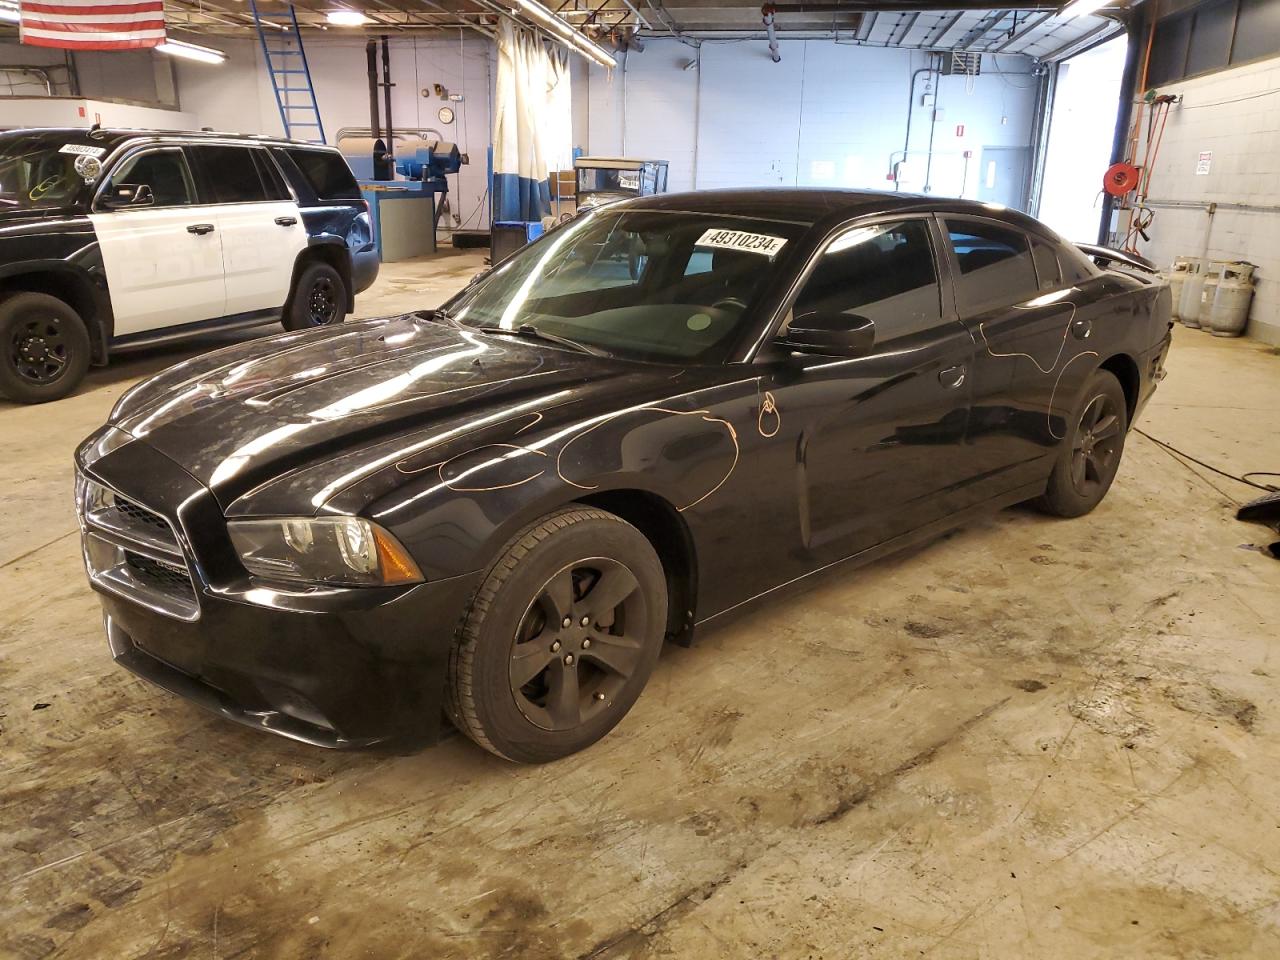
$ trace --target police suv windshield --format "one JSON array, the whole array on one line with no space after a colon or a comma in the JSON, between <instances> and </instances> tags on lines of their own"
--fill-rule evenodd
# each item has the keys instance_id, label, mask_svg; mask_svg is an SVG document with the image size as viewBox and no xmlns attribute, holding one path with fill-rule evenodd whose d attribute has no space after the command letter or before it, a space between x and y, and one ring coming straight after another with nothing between
<instances>
[{"instance_id":1,"label":"police suv windshield","mask_svg":"<svg viewBox=\"0 0 1280 960\"><path fill-rule=\"evenodd\" d=\"M84 188L87 173L93 173L98 160L106 151L100 147L69 141L65 135L60 139L52 138L47 134L16 134L0 135L0 210L19 208L58 207L71 205Z\"/></svg>"}]
</instances>

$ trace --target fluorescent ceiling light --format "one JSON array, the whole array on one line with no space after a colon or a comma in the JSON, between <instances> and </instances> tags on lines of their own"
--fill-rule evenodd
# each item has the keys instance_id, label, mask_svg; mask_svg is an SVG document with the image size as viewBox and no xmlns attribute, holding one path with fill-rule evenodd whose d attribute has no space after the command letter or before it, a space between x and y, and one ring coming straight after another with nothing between
<instances>
[{"instance_id":1,"label":"fluorescent ceiling light","mask_svg":"<svg viewBox=\"0 0 1280 960\"><path fill-rule=\"evenodd\" d=\"M16 4L0 3L0 21L3 21L16 23L20 22L21 18L19 9Z\"/></svg>"},{"instance_id":2,"label":"fluorescent ceiling light","mask_svg":"<svg viewBox=\"0 0 1280 960\"><path fill-rule=\"evenodd\" d=\"M167 39L155 48L159 52L178 57L211 64L221 64L227 59L226 54L220 50L178 40Z\"/></svg>"},{"instance_id":3,"label":"fluorescent ceiling light","mask_svg":"<svg viewBox=\"0 0 1280 960\"><path fill-rule=\"evenodd\" d=\"M326 19L329 24L340 26L361 26L371 22L371 18L358 11L346 9L327 12Z\"/></svg>"},{"instance_id":4,"label":"fluorescent ceiling light","mask_svg":"<svg viewBox=\"0 0 1280 960\"><path fill-rule=\"evenodd\" d=\"M616 60L602 48L591 41L567 22L535 0L515 0L521 10L543 25L578 53L599 64L611 69L616 66Z\"/></svg>"},{"instance_id":5,"label":"fluorescent ceiling light","mask_svg":"<svg viewBox=\"0 0 1280 960\"><path fill-rule=\"evenodd\" d=\"M1074 0L1063 8L1061 15L1066 18L1075 18L1091 14L1107 4L1108 0Z\"/></svg>"}]
</instances>

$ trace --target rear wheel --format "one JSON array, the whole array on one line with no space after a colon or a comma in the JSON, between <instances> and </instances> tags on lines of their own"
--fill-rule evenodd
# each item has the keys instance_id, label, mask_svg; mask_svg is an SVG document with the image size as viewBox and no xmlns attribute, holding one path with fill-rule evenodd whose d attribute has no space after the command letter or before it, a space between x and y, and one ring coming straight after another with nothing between
<instances>
[{"instance_id":1,"label":"rear wheel","mask_svg":"<svg viewBox=\"0 0 1280 960\"><path fill-rule=\"evenodd\" d=\"M341 276L335 268L326 263L314 262L303 268L297 280L282 322L286 329L295 331L339 324L343 322L346 316L347 292Z\"/></svg>"},{"instance_id":2,"label":"rear wheel","mask_svg":"<svg viewBox=\"0 0 1280 960\"><path fill-rule=\"evenodd\" d=\"M447 684L448 705L455 725L481 746L502 757L519 762L546 762L571 754L599 740L619 722L638 698L658 658L665 633L667 598L662 564L650 543L638 530L613 514L587 507L573 507L548 515L511 540L480 587L461 626L450 659Z\"/></svg>"},{"instance_id":3,"label":"rear wheel","mask_svg":"<svg viewBox=\"0 0 1280 960\"><path fill-rule=\"evenodd\" d=\"M1035 504L1045 512L1062 517L1077 517L1092 511L1106 495L1118 471L1128 427L1127 403L1123 389L1117 378L1107 370L1098 370L1089 379L1069 423L1070 431L1061 447L1044 495Z\"/></svg>"},{"instance_id":4,"label":"rear wheel","mask_svg":"<svg viewBox=\"0 0 1280 960\"><path fill-rule=\"evenodd\" d=\"M70 393L83 378L89 366L91 347L87 330L80 316L65 302L49 295L33 292L19 292L0 302L0 391L11 400L22 403L40 403L59 399Z\"/></svg>"}]
</instances>

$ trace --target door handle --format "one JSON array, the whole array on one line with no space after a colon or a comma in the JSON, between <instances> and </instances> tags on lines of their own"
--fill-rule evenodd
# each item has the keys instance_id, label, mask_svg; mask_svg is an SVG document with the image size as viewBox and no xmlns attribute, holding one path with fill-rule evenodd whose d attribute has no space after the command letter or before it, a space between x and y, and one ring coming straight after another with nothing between
<instances>
[{"instance_id":1,"label":"door handle","mask_svg":"<svg viewBox=\"0 0 1280 960\"><path fill-rule=\"evenodd\" d=\"M1092 321L1088 319L1082 318L1073 321L1071 324L1071 331L1073 336L1077 339L1082 340L1086 339L1090 336L1092 328Z\"/></svg>"},{"instance_id":2,"label":"door handle","mask_svg":"<svg viewBox=\"0 0 1280 960\"><path fill-rule=\"evenodd\" d=\"M187 232L198 235L205 235L214 232L215 228L214 224L205 223L195 224L187 226Z\"/></svg>"},{"instance_id":3,"label":"door handle","mask_svg":"<svg viewBox=\"0 0 1280 960\"><path fill-rule=\"evenodd\" d=\"M957 365L941 370L938 375L939 381L945 388L952 389L960 387L965 382L966 374L966 369L964 365Z\"/></svg>"},{"instance_id":4,"label":"door handle","mask_svg":"<svg viewBox=\"0 0 1280 960\"><path fill-rule=\"evenodd\" d=\"M288 216L283 216L275 218L274 222L278 225L287 227L296 225L298 221L296 217Z\"/></svg>"}]
</instances>

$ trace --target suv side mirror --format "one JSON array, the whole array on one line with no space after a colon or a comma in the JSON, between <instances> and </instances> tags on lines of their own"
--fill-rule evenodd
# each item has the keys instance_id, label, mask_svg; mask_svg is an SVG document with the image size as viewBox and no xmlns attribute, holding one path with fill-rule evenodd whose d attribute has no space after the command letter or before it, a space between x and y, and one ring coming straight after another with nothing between
<instances>
[{"instance_id":1,"label":"suv side mirror","mask_svg":"<svg viewBox=\"0 0 1280 960\"><path fill-rule=\"evenodd\" d=\"M853 314L819 311L802 315L794 318L783 336L779 337L776 343L783 348L799 352L821 356L853 358L869 355L875 343L874 323L869 318Z\"/></svg>"},{"instance_id":2,"label":"suv side mirror","mask_svg":"<svg viewBox=\"0 0 1280 960\"><path fill-rule=\"evenodd\" d=\"M101 206L109 210L149 206L154 204L154 196L149 185L145 184L121 184L111 186L102 197Z\"/></svg>"}]
</instances>

